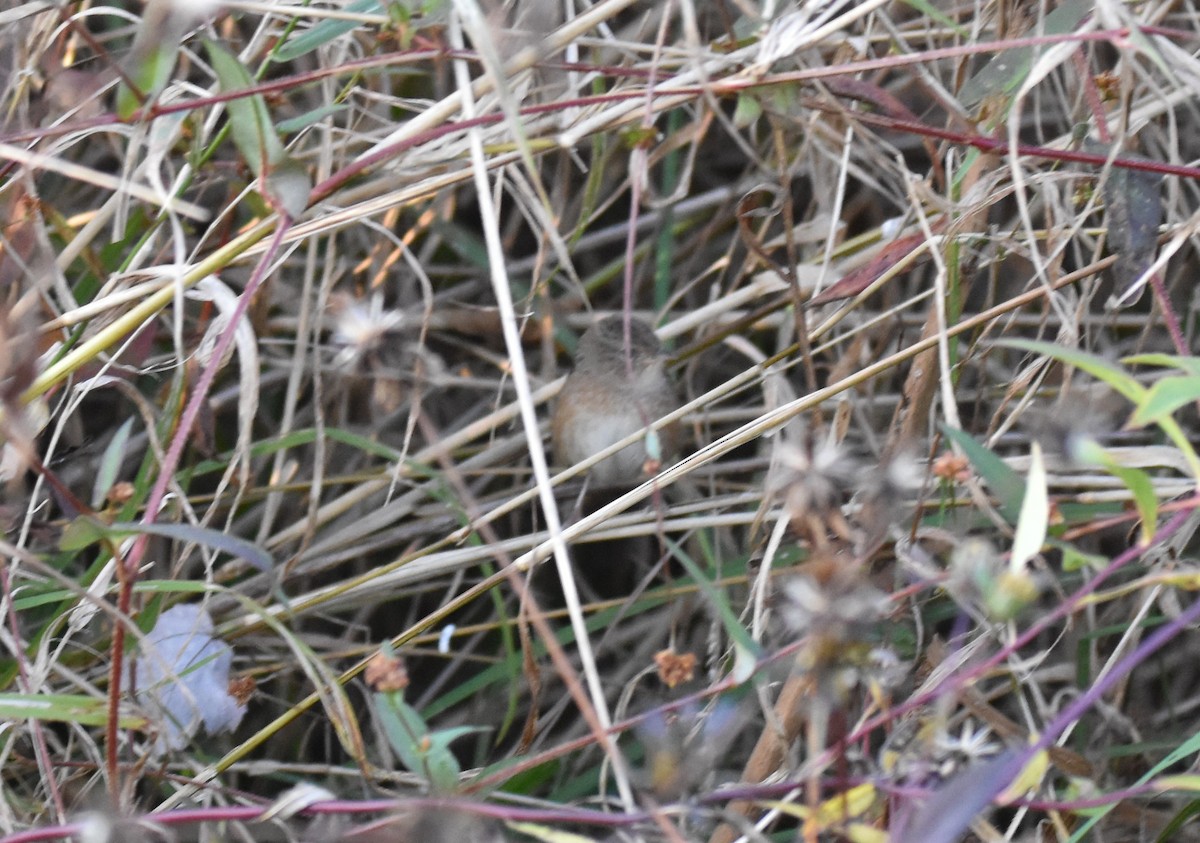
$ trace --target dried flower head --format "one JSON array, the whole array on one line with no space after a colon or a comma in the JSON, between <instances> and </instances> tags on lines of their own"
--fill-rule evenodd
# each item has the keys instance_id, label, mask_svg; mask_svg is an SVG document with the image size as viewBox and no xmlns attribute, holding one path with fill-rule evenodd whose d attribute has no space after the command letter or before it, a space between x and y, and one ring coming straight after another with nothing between
<instances>
[{"instance_id":1,"label":"dried flower head","mask_svg":"<svg viewBox=\"0 0 1200 843\"><path fill-rule=\"evenodd\" d=\"M957 737L946 730L942 719L929 707L920 709L899 722L880 750L880 764L882 769L898 781L929 786L943 782L959 771L979 761L995 756L1004 747L992 740L992 732L986 727L975 728L969 720L964 721Z\"/></svg>"},{"instance_id":2,"label":"dried flower head","mask_svg":"<svg viewBox=\"0 0 1200 843\"><path fill-rule=\"evenodd\" d=\"M815 545L823 545L830 533L845 538L849 537L850 531L842 515L841 506L852 494L857 467L841 447L829 443L817 444L792 437L778 445L774 453L767 483L769 498L782 500L783 506L794 529L806 535Z\"/></svg>"},{"instance_id":3,"label":"dried flower head","mask_svg":"<svg viewBox=\"0 0 1200 843\"><path fill-rule=\"evenodd\" d=\"M893 526L904 520L911 512L913 501L925 478L926 467L909 453L903 451L885 459L876 469L859 472L861 478L856 499L858 505L853 517L853 521L857 529L860 548L864 545L873 545L886 537Z\"/></svg>"},{"instance_id":4,"label":"dried flower head","mask_svg":"<svg viewBox=\"0 0 1200 843\"><path fill-rule=\"evenodd\" d=\"M849 560L835 557L816 561L804 572L788 581L783 587L779 608L781 616L790 629L800 635L815 634L845 641L859 640L864 630L878 622L888 611L888 595L861 579L861 569Z\"/></svg>"},{"instance_id":5,"label":"dried flower head","mask_svg":"<svg viewBox=\"0 0 1200 843\"><path fill-rule=\"evenodd\" d=\"M966 457L951 451L945 451L934 460L931 469L933 474L938 480L949 483L963 483L970 479L970 464Z\"/></svg>"},{"instance_id":6,"label":"dried flower head","mask_svg":"<svg viewBox=\"0 0 1200 843\"><path fill-rule=\"evenodd\" d=\"M384 309L382 298L376 294L367 302L353 298L346 294L336 294L331 298L330 311L332 322L331 343L339 348L333 363L340 368L355 368L374 361L386 345L403 326L405 316L399 311Z\"/></svg>"},{"instance_id":7,"label":"dried flower head","mask_svg":"<svg viewBox=\"0 0 1200 843\"><path fill-rule=\"evenodd\" d=\"M396 655L390 655L383 652L377 652L369 661L364 672L364 679L372 690L382 693L401 691L408 686L409 679L403 659Z\"/></svg>"},{"instance_id":8,"label":"dried flower head","mask_svg":"<svg viewBox=\"0 0 1200 843\"><path fill-rule=\"evenodd\" d=\"M885 616L888 606L887 596L862 578L863 569L850 558L829 553L809 563L802 574L790 580L783 586L778 605L779 614L789 629L804 637L804 645L797 654L796 668L805 674L816 696L827 704L839 704L853 688L872 681L872 654L878 622Z\"/></svg>"},{"instance_id":9,"label":"dried flower head","mask_svg":"<svg viewBox=\"0 0 1200 843\"><path fill-rule=\"evenodd\" d=\"M697 660L694 653L678 653L672 649L665 649L655 654L654 659L657 667L660 680L669 688L674 688L680 684L690 681L694 676Z\"/></svg>"},{"instance_id":10,"label":"dried flower head","mask_svg":"<svg viewBox=\"0 0 1200 843\"><path fill-rule=\"evenodd\" d=\"M253 676L241 676L231 678L228 687L228 692L238 705L246 705L257 689L257 682Z\"/></svg>"}]
</instances>

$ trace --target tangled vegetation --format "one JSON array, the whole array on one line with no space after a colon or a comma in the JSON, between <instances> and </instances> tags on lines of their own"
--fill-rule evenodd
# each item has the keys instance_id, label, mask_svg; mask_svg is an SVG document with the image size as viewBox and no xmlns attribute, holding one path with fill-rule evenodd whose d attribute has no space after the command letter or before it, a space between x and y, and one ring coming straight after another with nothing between
<instances>
[{"instance_id":1,"label":"tangled vegetation","mask_svg":"<svg viewBox=\"0 0 1200 843\"><path fill-rule=\"evenodd\" d=\"M775 0L37 0L0 8L0 840L1196 840L1198 9L1190 3L775 2ZM558 412L638 431L602 451L564 446L565 415L550 419L581 338L604 315L611 357L575 371L613 377L612 400L569 389Z\"/></svg>"}]
</instances>

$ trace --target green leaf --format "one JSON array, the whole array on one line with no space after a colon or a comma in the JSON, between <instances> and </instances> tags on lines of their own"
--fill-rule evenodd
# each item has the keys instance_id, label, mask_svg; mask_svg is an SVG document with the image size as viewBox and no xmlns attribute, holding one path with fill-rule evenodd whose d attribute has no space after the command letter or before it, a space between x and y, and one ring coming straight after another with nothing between
<instances>
[{"instance_id":1,"label":"green leaf","mask_svg":"<svg viewBox=\"0 0 1200 843\"><path fill-rule=\"evenodd\" d=\"M987 484L997 499L1000 512L1009 523L1017 523L1025 493L1025 483L1021 476L993 453L965 432L942 425L943 434L961 449L972 465L977 473Z\"/></svg>"},{"instance_id":2,"label":"green leaf","mask_svg":"<svg viewBox=\"0 0 1200 843\"><path fill-rule=\"evenodd\" d=\"M112 525L114 529L124 529L131 533L145 533L175 540L205 545L242 559L260 571L269 573L274 563L273 557L253 543L237 537L229 535L214 529L188 524L155 524L145 525L134 523L118 523Z\"/></svg>"},{"instance_id":3,"label":"green leaf","mask_svg":"<svg viewBox=\"0 0 1200 843\"><path fill-rule=\"evenodd\" d=\"M1147 473L1135 467L1123 466L1116 460L1095 440L1090 438L1084 442L1079 450L1078 458L1082 461L1100 466L1122 481L1130 492L1142 523L1142 544L1148 545L1156 528L1158 513L1158 502L1151 478Z\"/></svg>"},{"instance_id":4,"label":"green leaf","mask_svg":"<svg viewBox=\"0 0 1200 843\"><path fill-rule=\"evenodd\" d=\"M1196 357L1171 355L1159 353L1145 353L1122 358L1122 362L1130 366L1147 365L1165 368L1175 368L1192 375L1200 376L1200 358Z\"/></svg>"},{"instance_id":5,"label":"green leaf","mask_svg":"<svg viewBox=\"0 0 1200 843\"><path fill-rule=\"evenodd\" d=\"M982 154L979 149L973 148L966 150L959 165L955 168L951 183L951 187L955 194L961 194L963 185L965 181L972 173L976 172L976 163Z\"/></svg>"},{"instance_id":6,"label":"green leaf","mask_svg":"<svg viewBox=\"0 0 1200 843\"><path fill-rule=\"evenodd\" d=\"M320 438L314 428L302 428L280 437L256 443L250 448L250 456L256 458L267 456L285 450L311 444ZM396 450L340 428L329 427L322 433L328 439L348 445L370 455L377 456L392 462L401 461L402 455ZM223 458L203 461L199 463L192 469L186 469L179 474L184 481L211 473L224 471L227 467L229 456Z\"/></svg>"},{"instance_id":7,"label":"green leaf","mask_svg":"<svg viewBox=\"0 0 1200 843\"><path fill-rule=\"evenodd\" d=\"M797 83L786 82L781 84L773 84L761 90L761 101L764 108L780 114L795 114L800 107L801 98L808 95L801 85Z\"/></svg>"},{"instance_id":8,"label":"green leaf","mask_svg":"<svg viewBox=\"0 0 1200 843\"><path fill-rule=\"evenodd\" d=\"M234 143L252 171L263 183L264 189L279 211L295 220L306 209L311 185L305 167L288 155L271 120L265 99L260 93L231 99L226 104ZM236 57L214 42L206 40L205 45L223 92L243 91L254 84L251 76Z\"/></svg>"},{"instance_id":9,"label":"green leaf","mask_svg":"<svg viewBox=\"0 0 1200 843\"><path fill-rule=\"evenodd\" d=\"M305 167L293 158L287 157L273 164L265 181L268 192L275 201L279 208L291 218L296 219L306 210L312 185Z\"/></svg>"},{"instance_id":10,"label":"green leaf","mask_svg":"<svg viewBox=\"0 0 1200 843\"><path fill-rule=\"evenodd\" d=\"M414 772L424 773L422 744L428 734L428 728L417 712L405 704L401 692L395 691L385 693L379 692L374 695L379 722L390 745L406 768Z\"/></svg>"},{"instance_id":11,"label":"green leaf","mask_svg":"<svg viewBox=\"0 0 1200 843\"><path fill-rule=\"evenodd\" d=\"M1024 340L1004 340L996 345L1012 347L1046 355L1084 370L1106 383L1129 400L1137 407L1147 403L1150 390L1139 383L1123 368L1098 356L1048 343ZM1172 417L1158 413L1152 419L1179 450L1187 462L1193 478L1200 481L1200 459L1187 435ZM1144 356L1133 360L1165 360L1172 361L1171 365L1179 365L1184 358Z\"/></svg>"},{"instance_id":12,"label":"green leaf","mask_svg":"<svg viewBox=\"0 0 1200 843\"><path fill-rule=\"evenodd\" d=\"M147 525L129 522L106 524L91 516L80 516L66 526L60 539L59 548L65 551L76 551L105 539L119 541L131 535L145 534L156 535L175 540L195 543L214 548L244 560L260 571L269 572L273 566L273 557L255 544L213 529L187 524L153 524Z\"/></svg>"},{"instance_id":13,"label":"green leaf","mask_svg":"<svg viewBox=\"0 0 1200 843\"><path fill-rule=\"evenodd\" d=\"M1062 553L1062 567L1065 572L1074 572L1090 566L1095 567L1101 567L1108 562L1108 558L1097 554L1088 554L1081 551L1072 544L1051 539L1048 544Z\"/></svg>"},{"instance_id":14,"label":"green leaf","mask_svg":"<svg viewBox=\"0 0 1200 843\"><path fill-rule=\"evenodd\" d=\"M1181 743L1131 785L1136 788L1149 783L1166 770L1181 763L1200 752L1200 732L1196 732ZM1107 815L1118 803L1117 799L1110 804L1096 809L1096 813L1074 831L1068 843L1079 843L1090 838L1089 831ZM1161 788L1156 789L1170 788L1170 784L1165 779ZM1194 758L1188 763L1194 763Z\"/></svg>"},{"instance_id":15,"label":"green leaf","mask_svg":"<svg viewBox=\"0 0 1200 843\"><path fill-rule=\"evenodd\" d=\"M963 85L958 94L958 100L970 109L989 97L999 95L1010 97L1020 88L1033 66L1036 47L1022 47L1000 51ZM1093 11L1093 4L1088 0L1065 0L1044 18L1041 34L1050 35L1070 33L1076 29L1086 16ZM1000 114L1007 113L1007 107Z\"/></svg>"},{"instance_id":16,"label":"green leaf","mask_svg":"<svg viewBox=\"0 0 1200 843\"><path fill-rule=\"evenodd\" d=\"M1136 468L1114 465L1109 465L1109 471L1123 482L1130 491L1141 520L1141 545L1149 546L1157 527L1158 501L1150 476L1145 472Z\"/></svg>"},{"instance_id":17,"label":"green leaf","mask_svg":"<svg viewBox=\"0 0 1200 843\"><path fill-rule=\"evenodd\" d=\"M1038 554L1045 542L1048 527L1049 509L1046 475L1040 445L1035 441L1032 446L1030 468L1014 536L1010 561L1011 569L1015 571L1022 570L1026 564Z\"/></svg>"},{"instance_id":18,"label":"green leaf","mask_svg":"<svg viewBox=\"0 0 1200 843\"><path fill-rule=\"evenodd\" d=\"M1150 424L1160 424L1171 416L1177 409L1200 399L1200 375L1187 375L1183 376L1166 376L1152 383L1144 400L1139 403L1128 423L1132 427L1140 427Z\"/></svg>"},{"instance_id":19,"label":"green leaf","mask_svg":"<svg viewBox=\"0 0 1200 843\"><path fill-rule=\"evenodd\" d=\"M734 650L734 662L729 674L731 679L738 684L748 682L753 676L758 666L757 648L751 649L747 647L740 641L733 642Z\"/></svg>"},{"instance_id":20,"label":"green leaf","mask_svg":"<svg viewBox=\"0 0 1200 843\"><path fill-rule=\"evenodd\" d=\"M937 23L944 28L957 33L961 37L968 38L970 32L927 0L905 0L906 4Z\"/></svg>"},{"instance_id":21,"label":"green leaf","mask_svg":"<svg viewBox=\"0 0 1200 843\"><path fill-rule=\"evenodd\" d=\"M305 32L275 49L271 55L272 61L283 62L291 61L312 51L363 25L359 20L324 19ZM357 0L344 8L346 12L357 14L377 14L383 12L382 4L376 0Z\"/></svg>"},{"instance_id":22,"label":"green leaf","mask_svg":"<svg viewBox=\"0 0 1200 843\"><path fill-rule=\"evenodd\" d=\"M446 246L468 263L482 270L487 268L489 264L487 253L487 248L481 237L466 226L453 222L439 222L434 223L431 227L434 232L445 239Z\"/></svg>"},{"instance_id":23,"label":"green leaf","mask_svg":"<svg viewBox=\"0 0 1200 843\"><path fill-rule=\"evenodd\" d=\"M467 726L432 734L418 712L405 701L401 691L374 694L377 714L385 735L402 762L410 771L425 776L436 793L449 793L456 789L461 768L449 747L450 742L461 735L475 730Z\"/></svg>"},{"instance_id":24,"label":"green leaf","mask_svg":"<svg viewBox=\"0 0 1200 843\"><path fill-rule=\"evenodd\" d=\"M664 536L665 542L673 557L679 561L692 578L719 618L736 649L739 663L743 668L747 659L753 662L761 653L761 648L739 621L723 592L714 585L696 563L679 544Z\"/></svg>"},{"instance_id":25,"label":"green leaf","mask_svg":"<svg viewBox=\"0 0 1200 843\"><path fill-rule=\"evenodd\" d=\"M1176 839L1186 824L1200 812L1200 801L1192 800L1181 808L1162 829L1155 839L1155 843L1167 843Z\"/></svg>"},{"instance_id":26,"label":"green leaf","mask_svg":"<svg viewBox=\"0 0 1200 843\"><path fill-rule=\"evenodd\" d=\"M124 458L134 419L130 417L120 426L102 455L94 483L91 503L93 508L100 508L116 481Z\"/></svg>"},{"instance_id":27,"label":"green leaf","mask_svg":"<svg viewBox=\"0 0 1200 843\"><path fill-rule=\"evenodd\" d=\"M0 721L6 722L30 720L74 723L87 726L101 726L108 722L108 698L85 695L0 693ZM142 730L148 727L146 719L128 714L120 714L117 721L122 729Z\"/></svg>"},{"instance_id":28,"label":"green leaf","mask_svg":"<svg viewBox=\"0 0 1200 843\"><path fill-rule=\"evenodd\" d=\"M1148 57L1165 77L1170 80L1173 88L1187 83L1180 80L1175 72L1173 62L1169 62L1155 43L1143 32L1139 26L1130 21L1134 25L1129 26L1128 37L1130 42L1139 53Z\"/></svg>"},{"instance_id":29,"label":"green leaf","mask_svg":"<svg viewBox=\"0 0 1200 843\"><path fill-rule=\"evenodd\" d=\"M753 124L762 116L763 109L758 97L751 92L742 91L738 96L733 117L734 125L741 129Z\"/></svg>"},{"instance_id":30,"label":"green leaf","mask_svg":"<svg viewBox=\"0 0 1200 843\"><path fill-rule=\"evenodd\" d=\"M996 345L1019 349L1043 355L1080 369L1102 381L1135 404L1140 403L1147 391L1129 372L1119 365L1097 355L1048 342L1018 339L997 341Z\"/></svg>"},{"instance_id":31,"label":"green leaf","mask_svg":"<svg viewBox=\"0 0 1200 843\"><path fill-rule=\"evenodd\" d=\"M181 41L177 39L164 38L157 43L144 45L144 49L135 49L126 69L126 74L144 97L152 101L165 87L175 67ZM126 82L122 81L118 87L116 96L117 112L122 119L128 119L143 105L143 101ZM144 41L139 33L138 41ZM143 21L142 26L148 25Z\"/></svg>"},{"instance_id":32,"label":"green leaf","mask_svg":"<svg viewBox=\"0 0 1200 843\"><path fill-rule=\"evenodd\" d=\"M270 165L284 160L286 154L271 121L264 97L257 94L231 99L226 103L234 142L254 174L260 178ZM213 68L217 75L222 92L228 93L247 89L253 86L254 80L238 59L215 42L204 41Z\"/></svg>"},{"instance_id":33,"label":"green leaf","mask_svg":"<svg viewBox=\"0 0 1200 843\"><path fill-rule=\"evenodd\" d=\"M69 522L63 531L58 543L60 551L75 552L86 548L114 535L103 523L90 516L80 516Z\"/></svg>"},{"instance_id":34,"label":"green leaf","mask_svg":"<svg viewBox=\"0 0 1200 843\"><path fill-rule=\"evenodd\" d=\"M1157 423L1164 433L1179 450L1187 462L1192 478L1200 482L1200 460L1188 436L1173 418L1168 417L1159 419Z\"/></svg>"},{"instance_id":35,"label":"green leaf","mask_svg":"<svg viewBox=\"0 0 1200 843\"><path fill-rule=\"evenodd\" d=\"M295 117L280 121L276 124L276 128L279 133L285 135L290 135L317 123L329 116L346 111L348 106L339 102L318 107Z\"/></svg>"},{"instance_id":36,"label":"green leaf","mask_svg":"<svg viewBox=\"0 0 1200 843\"><path fill-rule=\"evenodd\" d=\"M464 735L486 731L480 727L457 727L431 732L428 736L428 750L425 756L426 768L432 788L438 793L453 793L457 788L462 769L450 748L451 742Z\"/></svg>"}]
</instances>

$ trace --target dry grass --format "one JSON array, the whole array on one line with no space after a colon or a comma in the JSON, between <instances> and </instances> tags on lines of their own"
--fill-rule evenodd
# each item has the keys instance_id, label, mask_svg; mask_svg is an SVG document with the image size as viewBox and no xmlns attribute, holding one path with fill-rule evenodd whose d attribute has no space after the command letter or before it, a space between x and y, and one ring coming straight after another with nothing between
<instances>
[{"instance_id":1,"label":"dry grass","mask_svg":"<svg viewBox=\"0 0 1200 843\"><path fill-rule=\"evenodd\" d=\"M248 839L525 839L558 831L641 840L828 839L1191 839L1188 767L1195 752L1194 589L1195 414L1200 366L1192 359L1200 68L1192 4L852 4L603 0L591 6L545 2L231 3L191 18L192 5L24 2L0 12L5 99L0 168L5 539L0 599L0 830L11 840L52 839L107 824L110 839L132 839L138 821L178 826L184 838L232 821ZM659 325L682 396L687 446L651 480L581 511L577 503L586 466L553 466L545 423L577 339L597 314L625 309ZM162 752L165 714L131 692L127 663L165 608L202 604L233 651L233 678L249 704L239 727Z\"/></svg>"}]
</instances>

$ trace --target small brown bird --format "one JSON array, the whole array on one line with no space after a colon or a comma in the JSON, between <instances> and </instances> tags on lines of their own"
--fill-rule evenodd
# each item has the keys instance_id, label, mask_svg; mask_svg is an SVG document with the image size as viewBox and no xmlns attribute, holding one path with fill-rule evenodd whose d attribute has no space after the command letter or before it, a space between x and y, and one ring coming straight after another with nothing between
<instances>
[{"instance_id":1,"label":"small brown bird","mask_svg":"<svg viewBox=\"0 0 1200 843\"><path fill-rule=\"evenodd\" d=\"M665 370L666 356L654 330L644 321L634 318L629 323L628 349L623 315L602 318L585 332L578 344L575 365L560 394L552 419L553 448L557 463L568 467L639 431L678 407L680 403L675 388ZM636 442L593 466L588 478L591 489L631 488L659 470L644 441ZM677 422L658 431L662 459L672 455L678 446L680 431Z\"/></svg>"}]
</instances>

